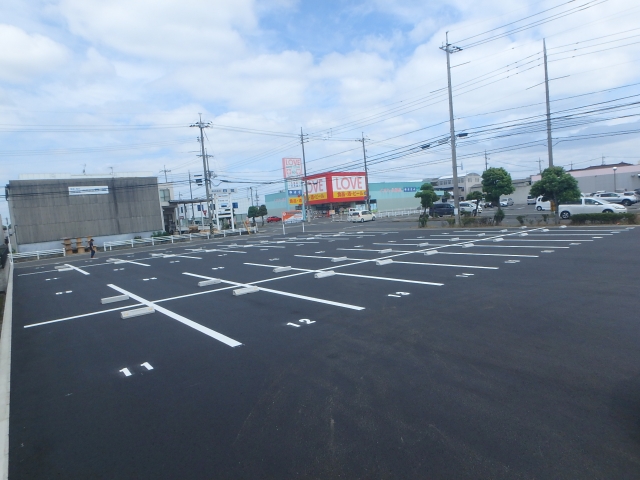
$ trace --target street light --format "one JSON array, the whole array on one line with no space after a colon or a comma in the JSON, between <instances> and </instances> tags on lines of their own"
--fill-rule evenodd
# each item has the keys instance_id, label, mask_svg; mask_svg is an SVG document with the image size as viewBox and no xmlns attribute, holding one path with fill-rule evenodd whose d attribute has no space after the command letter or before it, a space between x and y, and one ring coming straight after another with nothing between
<instances>
[{"instance_id":1,"label":"street light","mask_svg":"<svg viewBox=\"0 0 640 480\"><path fill-rule=\"evenodd\" d=\"M614 166L613 168L614 182L614 192L618 191L617 190L616 185L616 173L617 167Z\"/></svg>"}]
</instances>

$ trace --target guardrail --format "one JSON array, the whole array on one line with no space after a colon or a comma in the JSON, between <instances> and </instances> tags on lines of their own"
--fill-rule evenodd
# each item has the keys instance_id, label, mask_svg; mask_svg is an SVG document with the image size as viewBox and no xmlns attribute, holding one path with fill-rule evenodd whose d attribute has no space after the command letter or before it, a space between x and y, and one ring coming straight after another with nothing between
<instances>
[{"instance_id":1,"label":"guardrail","mask_svg":"<svg viewBox=\"0 0 640 480\"><path fill-rule=\"evenodd\" d=\"M66 256L65 249L64 248L60 249L56 249L39 251L22 253L9 253L10 262L13 263L16 261L27 260L38 260L44 258L55 256Z\"/></svg>"},{"instance_id":2,"label":"guardrail","mask_svg":"<svg viewBox=\"0 0 640 480\"><path fill-rule=\"evenodd\" d=\"M375 214L377 218L386 218L400 216L406 216L417 215L421 213L420 209L396 209L394 210L380 211Z\"/></svg>"},{"instance_id":3,"label":"guardrail","mask_svg":"<svg viewBox=\"0 0 640 480\"><path fill-rule=\"evenodd\" d=\"M240 236L243 234L258 233L257 225L248 230L245 228L230 230L224 230L218 233L213 234L209 233L192 233L179 235L161 236L142 239L134 239L111 242L105 242L103 246L103 251L111 251L115 248L134 248L140 246L152 246L166 244L172 244L180 242L188 242L199 239L223 238L227 236Z\"/></svg>"}]
</instances>

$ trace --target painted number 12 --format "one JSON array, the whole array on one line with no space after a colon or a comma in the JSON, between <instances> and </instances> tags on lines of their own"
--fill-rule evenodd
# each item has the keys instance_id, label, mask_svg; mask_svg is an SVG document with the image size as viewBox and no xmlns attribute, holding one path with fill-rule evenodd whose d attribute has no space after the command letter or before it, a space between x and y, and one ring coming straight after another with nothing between
<instances>
[{"instance_id":1,"label":"painted number 12","mask_svg":"<svg viewBox=\"0 0 640 480\"><path fill-rule=\"evenodd\" d=\"M300 323L308 325L315 323L317 322L307 319L300 319L299 322ZM288 326L298 327L302 326L299 324L291 322L287 323Z\"/></svg>"}]
</instances>

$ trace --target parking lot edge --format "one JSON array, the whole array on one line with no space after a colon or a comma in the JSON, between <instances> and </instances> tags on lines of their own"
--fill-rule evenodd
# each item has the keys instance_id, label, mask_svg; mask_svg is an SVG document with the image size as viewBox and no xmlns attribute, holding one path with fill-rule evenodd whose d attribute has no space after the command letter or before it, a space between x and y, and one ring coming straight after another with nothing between
<instances>
[{"instance_id":1,"label":"parking lot edge","mask_svg":"<svg viewBox=\"0 0 640 480\"><path fill-rule=\"evenodd\" d=\"M13 264L9 262L5 268L10 268L9 272L6 293L2 329L0 339L0 479L4 480L8 479L9 448L9 424L10 390L11 348L12 322L13 286Z\"/></svg>"}]
</instances>

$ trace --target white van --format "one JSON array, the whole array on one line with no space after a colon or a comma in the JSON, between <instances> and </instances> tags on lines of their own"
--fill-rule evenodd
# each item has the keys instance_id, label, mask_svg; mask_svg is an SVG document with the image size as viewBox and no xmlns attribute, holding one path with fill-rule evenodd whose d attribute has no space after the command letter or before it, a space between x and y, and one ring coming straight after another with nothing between
<instances>
[{"instance_id":1,"label":"white van","mask_svg":"<svg viewBox=\"0 0 640 480\"><path fill-rule=\"evenodd\" d=\"M536 198L536 199L535 207L537 211L550 211L551 209L551 203L546 197L540 196Z\"/></svg>"}]
</instances>

